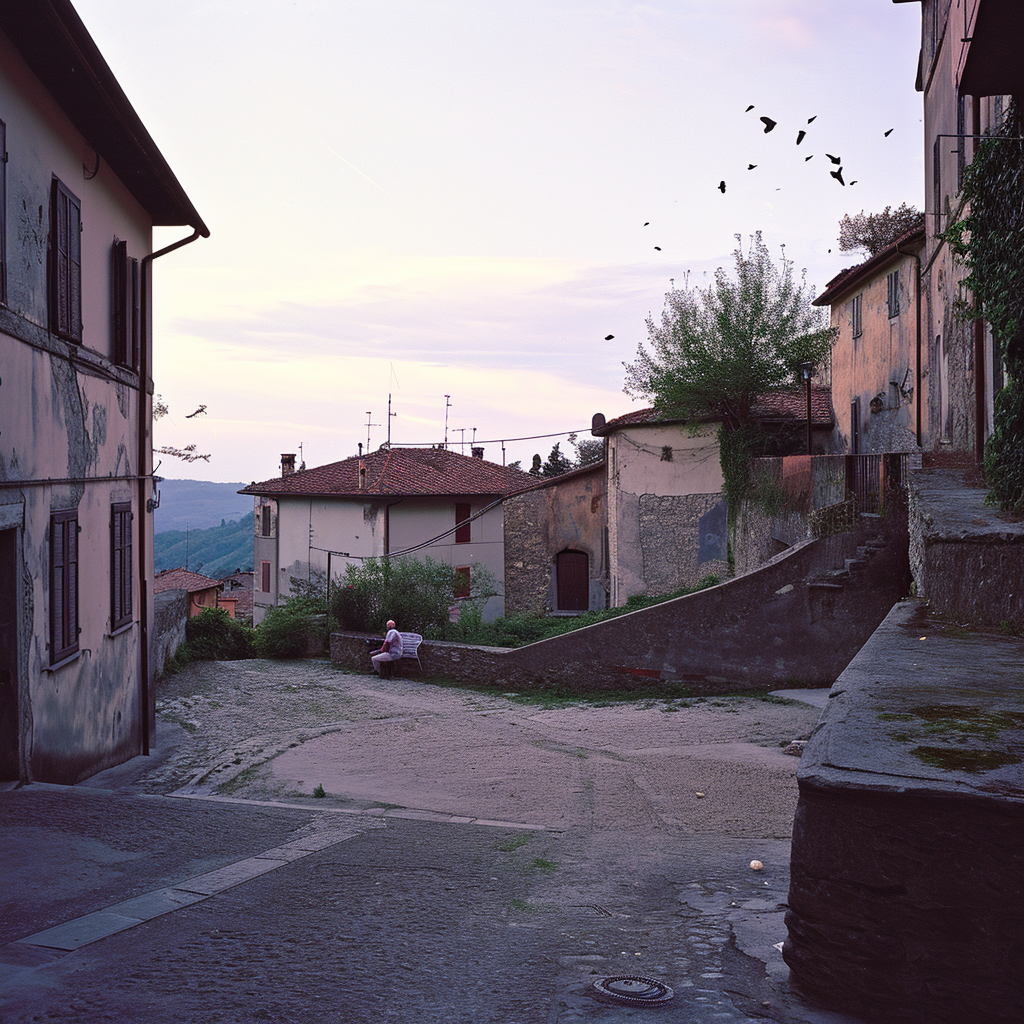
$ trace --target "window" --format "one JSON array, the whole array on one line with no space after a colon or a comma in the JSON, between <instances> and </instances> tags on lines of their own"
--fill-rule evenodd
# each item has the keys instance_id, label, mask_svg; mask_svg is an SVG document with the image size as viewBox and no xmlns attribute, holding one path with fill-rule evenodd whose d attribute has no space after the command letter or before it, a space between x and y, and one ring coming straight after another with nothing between
<instances>
[{"instance_id":1,"label":"window","mask_svg":"<svg viewBox=\"0 0 1024 1024\"><path fill-rule=\"evenodd\" d=\"M851 315L852 335L855 339L861 336L863 332L862 321L862 294L858 294L852 299L851 306Z\"/></svg>"},{"instance_id":2,"label":"window","mask_svg":"<svg viewBox=\"0 0 1024 1024\"><path fill-rule=\"evenodd\" d=\"M128 255L127 242L114 240L112 254L112 303L113 361L120 365L138 371L139 365L141 330L140 299L140 269L139 260Z\"/></svg>"},{"instance_id":3,"label":"window","mask_svg":"<svg viewBox=\"0 0 1024 1024\"><path fill-rule=\"evenodd\" d=\"M900 312L899 279L899 271L896 270L887 275L887 290L888 316L891 318L898 316Z\"/></svg>"},{"instance_id":4,"label":"window","mask_svg":"<svg viewBox=\"0 0 1024 1024\"><path fill-rule=\"evenodd\" d=\"M957 192L961 190L963 183L963 177L966 164L966 141L965 137L966 127L966 108L967 98L963 95L958 96L957 119Z\"/></svg>"},{"instance_id":5,"label":"window","mask_svg":"<svg viewBox=\"0 0 1024 1024\"><path fill-rule=\"evenodd\" d=\"M72 510L52 514L50 522L50 663L55 664L78 650L78 609L77 542L78 528L77 511Z\"/></svg>"},{"instance_id":6,"label":"window","mask_svg":"<svg viewBox=\"0 0 1024 1024\"><path fill-rule=\"evenodd\" d=\"M0 120L0 303L6 304L7 298L6 263L6 168L7 162L6 139L6 130L4 122Z\"/></svg>"},{"instance_id":7,"label":"window","mask_svg":"<svg viewBox=\"0 0 1024 1024\"><path fill-rule=\"evenodd\" d=\"M851 406L851 425L850 448L851 454L856 455L860 453L860 397L853 399Z\"/></svg>"},{"instance_id":8,"label":"window","mask_svg":"<svg viewBox=\"0 0 1024 1024\"><path fill-rule=\"evenodd\" d=\"M77 343L82 340L81 299L81 226L80 201L55 177L52 188L50 237L50 330Z\"/></svg>"},{"instance_id":9,"label":"window","mask_svg":"<svg viewBox=\"0 0 1024 1024\"><path fill-rule=\"evenodd\" d=\"M132 515L130 502L112 504L111 529L111 631L116 630L132 622Z\"/></svg>"},{"instance_id":10,"label":"window","mask_svg":"<svg viewBox=\"0 0 1024 1024\"><path fill-rule=\"evenodd\" d=\"M455 521L457 528L455 534L455 543L468 543L471 539L471 525L468 521L471 514L471 507L470 503L456 503L455 508Z\"/></svg>"},{"instance_id":11,"label":"window","mask_svg":"<svg viewBox=\"0 0 1024 1024\"><path fill-rule=\"evenodd\" d=\"M455 568L455 586L454 597L457 599L470 597L471 589L471 567L467 566Z\"/></svg>"},{"instance_id":12,"label":"window","mask_svg":"<svg viewBox=\"0 0 1024 1024\"><path fill-rule=\"evenodd\" d=\"M270 593L271 589L271 565L269 561L261 561L261 591L265 593Z\"/></svg>"},{"instance_id":13,"label":"window","mask_svg":"<svg viewBox=\"0 0 1024 1024\"><path fill-rule=\"evenodd\" d=\"M587 611L589 606L589 556L583 551L566 550L559 553L556 558L556 582L558 609L562 611Z\"/></svg>"}]
</instances>

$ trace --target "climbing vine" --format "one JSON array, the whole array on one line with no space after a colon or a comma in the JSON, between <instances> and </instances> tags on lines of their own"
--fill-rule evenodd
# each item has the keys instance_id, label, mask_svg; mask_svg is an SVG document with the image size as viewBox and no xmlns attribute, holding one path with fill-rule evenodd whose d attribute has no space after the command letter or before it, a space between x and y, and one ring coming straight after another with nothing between
<instances>
[{"instance_id":1,"label":"climbing vine","mask_svg":"<svg viewBox=\"0 0 1024 1024\"><path fill-rule=\"evenodd\" d=\"M1018 104L1013 102L998 132L982 142L972 163L965 169L961 198L967 214L950 226L944 235L953 252L962 258L970 273L962 284L974 293L978 308L966 308L967 315L988 321L1006 372L1006 384L996 397L993 430L985 449L985 474L1001 509L1024 513L1024 257L1024 130L1024 116Z\"/></svg>"}]
</instances>

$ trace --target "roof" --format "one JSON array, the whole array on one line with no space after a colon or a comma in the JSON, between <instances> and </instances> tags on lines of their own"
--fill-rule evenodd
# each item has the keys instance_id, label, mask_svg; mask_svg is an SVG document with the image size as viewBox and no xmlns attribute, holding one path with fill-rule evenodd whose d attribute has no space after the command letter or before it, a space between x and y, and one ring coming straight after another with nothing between
<instances>
[{"instance_id":1,"label":"roof","mask_svg":"<svg viewBox=\"0 0 1024 1024\"><path fill-rule=\"evenodd\" d=\"M919 225L901 235L880 252L862 263L843 270L827 284L825 291L812 301L812 305L819 306L831 305L838 298L853 289L862 285L892 263L923 247L925 243L924 219L922 215Z\"/></svg>"},{"instance_id":2,"label":"roof","mask_svg":"<svg viewBox=\"0 0 1024 1024\"><path fill-rule=\"evenodd\" d=\"M803 387L773 392L758 399L751 411L757 420L770 422L793 419L806 422L806 392ZM605 423L603 427L591 430L594 434L605 435L626 427L644 425L668 425L691 422L685 418L668 415L652 407L629 413ZM834 422L830 386L811 385L812 426L832 426Z\"/></svg>"},{"instance_id":3,"label":"roof","mask_svg":"<svg viewBox=\"0 0 1024 1024\"><path fill-rule=\"evenodd\" d=\"M158 593L171 590L184 590L190 593L206 590L215 587L219 588L223 585L220 580L210 578L179 567L163 571L155 576L153 588L154 593Z\"/></svg>"},{"instance_id":4,"label":"roof","mask_svg":"<svg viewBox=\"0 0 1024 1024\"><path fill-rule=\"evenodd\" d=\"M354 456L338 462L249 485L237 493L265 496L314 496L321 495L362 499L379 496L507 495L535 484L535 478L519 470L438 448L393 448L377 450L364 456ZM359 489L359 467L362 462L366 467L366 487Z\"/></svg>"},{"instance_id":5,"label":"roof","mask_svg":"<svg viewBox=\"0 0 1024 1024\"><path fill-rule=\"evenodd\" d=\"M155 225L190 225L205 237L210 233L140 119L69 0L0 0L0 26L28 65L59 104L69 119L152 218Z\"/></svg>"}]
</instances>

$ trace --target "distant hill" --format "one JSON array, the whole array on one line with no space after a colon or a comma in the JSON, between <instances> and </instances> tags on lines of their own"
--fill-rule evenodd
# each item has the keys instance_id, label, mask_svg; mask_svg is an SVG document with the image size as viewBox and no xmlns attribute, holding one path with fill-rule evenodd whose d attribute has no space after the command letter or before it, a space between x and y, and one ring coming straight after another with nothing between
<instances>
[{"instance_id":1,"label":"distant hill","mask_svg":"<svg viewBox=\"0 0 1024 1024\"><path fill-rule=\"evenodd\" d=\"M158 485L160 492L160 506L154 513L154 532L158 534L171 530L202 529L219 526L222 522L237 521L253 510L253 497L236 494L245 483L222 483L192 480L163 479Z\"/></svg>"},{"instance_id":2,"label":"distant hill","mask_svg":"<svg viewBox=\"0 0 1024 1024\"><path fill-rule=\"evenodd\" d=\"M214 578L220 578L237 570L253 570L254 538L254 512L250 511L239 520L206 529L171 530L156 534L154 538L154 562L157 573L170 568L183 567Z\"/></svg>"}]
</instances>

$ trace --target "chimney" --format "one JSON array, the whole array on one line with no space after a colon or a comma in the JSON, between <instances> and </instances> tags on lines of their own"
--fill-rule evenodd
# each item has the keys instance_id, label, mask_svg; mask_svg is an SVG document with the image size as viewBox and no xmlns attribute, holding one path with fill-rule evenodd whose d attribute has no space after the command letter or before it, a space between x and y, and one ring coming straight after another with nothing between
<instances>
[{"instance_id":1,"label":"chimney","mask_svg":"<svg viewBox=\"0 0 1024 1024\"><path fill-rule=\"evenodd\" d=\"M365 460L360 459L358 466L358 489L363 491L366 487L366 476L367 472Z\"/></svg>"},{"instance_id":2,"label":"chimney","mask_svg":"<svg viewBox=\"0 0 1024 1024\"><path fill-rule=\"evenodd\" d=\"M358 442L358 455L362 457L363 451L363 446L362 442Z\"/></svg>"},{"instance_id":3,"label":"chimney","mask_svg":"<svg viewBox=\"0 0 1024 1024\"><path fill-rule=\"evenodd\" d=\"M478 459L483 460L484 454L484 447L471 447L472 457Z\"/></svg>"},{"instance_id":4,"label":"chimney","mask_svg":"<svg viewBox=\"0 0 1024 1024\"><path fill-rule=\"evenodd\" d=\"M295 465L296 455L293 453L288 454L284 453L281 456L281 474L282 478L294 474L295 470Z\"/></svg>"}]
</instances>

